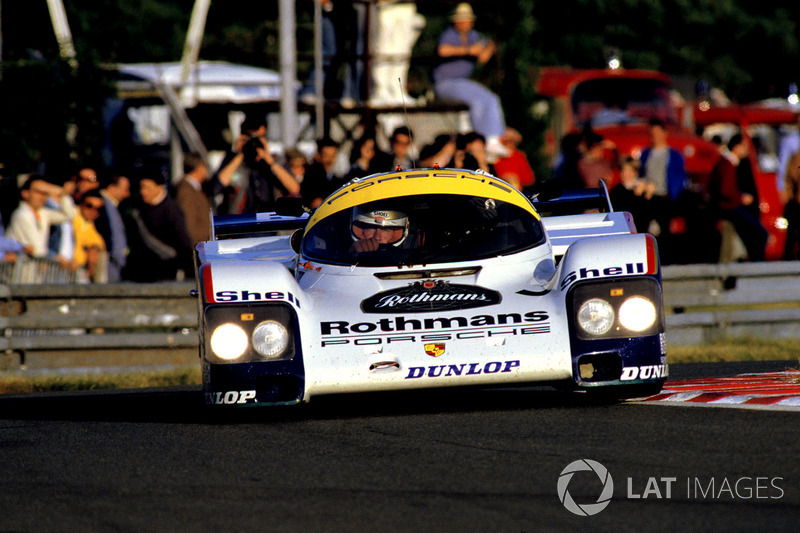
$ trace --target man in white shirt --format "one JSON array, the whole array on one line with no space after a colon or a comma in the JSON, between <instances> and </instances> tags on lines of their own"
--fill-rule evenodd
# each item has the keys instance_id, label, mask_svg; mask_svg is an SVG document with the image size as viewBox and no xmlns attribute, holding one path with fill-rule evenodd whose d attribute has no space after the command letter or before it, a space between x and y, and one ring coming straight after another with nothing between
<instances>
[{"instance_id":1,"label":"man in white shirt","mask_svg":"<svg viewBox=\"0 0 800 533\"><path fill-rule=\"evenodd\" d=\"M7 233L8 237L14 239L22 244L26 253L34 257L48 257L48 242L51 225L64 223L72 220L77 213L72 198L64 192L63 188L48 182L43 176L33 175L27 179L21 188L20 195L22 200L16 210L12 214ZM58 209L44 207L50 197L56 202ZM61 262L66 266L66 259L54 257Z\"/></svg>"}]
</instances>

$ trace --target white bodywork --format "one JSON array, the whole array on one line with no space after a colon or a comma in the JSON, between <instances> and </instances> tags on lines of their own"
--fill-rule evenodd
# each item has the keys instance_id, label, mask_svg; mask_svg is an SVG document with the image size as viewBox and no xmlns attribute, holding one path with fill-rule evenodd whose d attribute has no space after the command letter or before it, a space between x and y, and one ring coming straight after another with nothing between
<instances>
[{"instance_id":1,"label":"white bodywork","mask_svg":"<svg viewBox=\"0 0 800 533\"><path fill-rule=\"evenodd\" d=\"M205 303L235 305L247 302L280 301L290 304L297 313L305 373L304 399L321 394L446 386L570 380L574 371L565 298L570 285L579 279L641 275L649 269L644 235L632 235L629 214L614 212L556 217L543 220L548 236L544 244L522 252L478 261L405 267L371 267L332 265L307 260L290 249L289 236L260 237L206 242L198 246L200 264L212 265ZM373 295L409 286L413 281L402 276L420 272L425 280L439 280L452 284L491 288L503 297L498 305L431 313L364 313L361 304Z\"/></svg>"}]
</instances>

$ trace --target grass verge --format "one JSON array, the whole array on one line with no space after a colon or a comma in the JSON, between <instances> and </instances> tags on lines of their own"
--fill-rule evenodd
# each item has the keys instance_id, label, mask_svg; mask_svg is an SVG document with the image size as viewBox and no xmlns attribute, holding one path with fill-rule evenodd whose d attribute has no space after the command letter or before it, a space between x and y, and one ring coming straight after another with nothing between
<instances>
[{"instance_id":1,"label":"grass verge","mask_svg":"<svg viewBox=\"0 0 800 533\"><path fill-rule=\"evenodd\" d=\"M18 374L0 378L0 394L90 390L142 388L185 385L199 385L201 381L201 371L199 367L192 368L147 372L140 372L125 374L104 374L96 373L84 375L46 376L22 376Z\"/></svg>"},{"instance_id":2,"label":"grass verge","mask_svg":"<svg viewBox=\"0 0 800 533\"><path fill-rule=\"evenodd\" d=\"M749 361L790 360L800 359L800 339L769 340L753 338L740 338L699 346L668 346L668 362L675 363L718 362Z\"/></svg>"}]
</instances>

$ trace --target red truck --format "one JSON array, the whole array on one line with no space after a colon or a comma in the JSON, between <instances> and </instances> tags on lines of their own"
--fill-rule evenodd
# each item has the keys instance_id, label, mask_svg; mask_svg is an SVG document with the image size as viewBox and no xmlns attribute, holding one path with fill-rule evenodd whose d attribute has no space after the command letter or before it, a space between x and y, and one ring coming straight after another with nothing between
<instances>
[{"instance_id":1,"label":"red truck","mask_svg":"<svg viewBox=\"0 0 800 533\"><path fill-rule=\"evenodd\" d=\"M710 139L719 133L725 143L734 133L742 133L751 145L751 162L758 192L761 221L770 234L765 258L774 260L782 258L786 234L786 221L783 217L783 208L776 189L777 149L784 129L796 123L795 112L756 104L719 107L684 103L673 90L670 77L660 72L635 69L574 69L567 67L542 67L536 74L535 88L538 94L547 100L549 121L544 148L554 161L558 154L561 140L566 134L580 131L588 124L598 133L615 144L619 156L631 155L635 157L650 143L648 123L650 119L659 119L666 124L669 144L683 155L691 187L701 194L705 191L708 176L720 156L718 147Z\"/></svg>"},{"instance_id":2,"label":"red truck","mask_svg":"<svg viewBox=\"0 0 800 533\"><path fill-rule=\"evenodd\" d=\"M553 158L557 155L561 139L568 133L581 131L588 123L595 131L614 143L620 156L629 155L636 157L650 142L648 122L653 118L665 122L668 134L668 142L683 155L690 180L703 183L720 155L715 146L681 123L682 110L675 100L669 76L655 71L634 69L574 69L566 67L543 67L538 70L535 87L538 94L548 100L550 122L546 137L546 149Z\"/></svg>"}]
</instances>

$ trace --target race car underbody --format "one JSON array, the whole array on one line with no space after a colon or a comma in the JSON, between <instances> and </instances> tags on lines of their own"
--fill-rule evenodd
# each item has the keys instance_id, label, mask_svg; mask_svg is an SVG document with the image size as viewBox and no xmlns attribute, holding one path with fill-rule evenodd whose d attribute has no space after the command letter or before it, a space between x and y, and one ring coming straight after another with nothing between
<instances>
[{"instance_id":1,"label":"race car underbody","mask_svg":"<svg viewBox=\"0 0 800 533\"><path fill-rule=\"evenodd\" d=\"M660 264L653 236L636 233L628 213L612 211L604 189L568 193L546 200L530 198L490 174L456 169L425 169L381 174L355 180L338 190L310 215L266 213L215 217L213 240L198 244L196 254L205 403L216 406L297 404L319 395L456 386L491 386L521 384L548 384L621 398L656 394L667 376Z\"/></svg>"}]
</instances>

